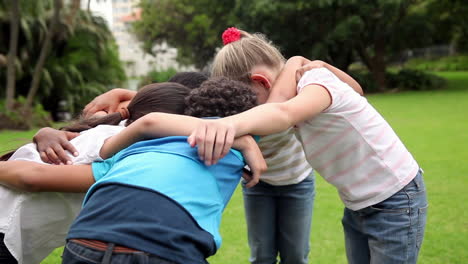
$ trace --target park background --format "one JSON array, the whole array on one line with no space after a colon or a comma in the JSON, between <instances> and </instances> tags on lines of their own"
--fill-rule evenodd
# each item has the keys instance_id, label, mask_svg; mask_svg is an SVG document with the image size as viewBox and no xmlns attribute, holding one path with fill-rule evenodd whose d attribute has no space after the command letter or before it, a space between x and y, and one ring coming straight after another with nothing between
<instances>
[{"instance_id":1,"label":"park background","mask_svg":"<svg viewBox=\"0 0 468 264\"><path fill-rule=\"evenodd\" d=\"M390 123L424 170L430 206L425 236L419 263L468 263L467 175L468 167L468 2L461 0L382 0L368 1L346 0L288 1L266 0L62 0L2 0L0 6L0 153L4 153L30 141L39 127L46 126L58 127L79 114L84 105L97 95L116 87L132 89L148 83L165 81L177 71L188 70L209 71L211 59L221 45L220 34L231 25L253 32L263 32L279 47L286 57L297 55L323 60L349 73L360 82L368 99ZM345 263L343 235L340 222L343 207L335 190L317 175L317 192L312 225L310 263ZM221 231L224 242L217 255L209 259L210 263L248 263L248 249L241 193L239 187L224 214ZM41 263L61 263L59 248Z\"/></svg>"}]
</instances>

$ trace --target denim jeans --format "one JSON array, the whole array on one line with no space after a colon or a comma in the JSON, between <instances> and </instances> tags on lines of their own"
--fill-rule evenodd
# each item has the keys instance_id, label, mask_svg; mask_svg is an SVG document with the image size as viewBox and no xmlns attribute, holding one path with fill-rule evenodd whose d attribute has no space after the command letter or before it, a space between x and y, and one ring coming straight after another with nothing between
<instances>
[{"instance_id":1,"label":"denim jeans","mask_svg":"<svg viewBox=\"0 0 468 264\"><path fill-rule=\"evenodd\" d=\"M414 179L402 189L389 198L379 203L357 211L345 209L342 221L344 229L347 258L350 264L362 264L366 263L379 264L410 263L416 263L420 247L423 239L428 205L427 200L425 187L421 170Z\"/></svg>"},{"instance_id":2,"label":"denim jeans","mask_svg":"<svg viewBox=\"0 0 468 264\"><path fill-rule=\"evenodd\" d=\"M80 244L70 241L66 245L62 257L62 264L94 264L98 263L109 264L126 264L130 263L137 264L175 264L175 263L159 258L159 257L142 252L124 253L110 253L112 254L108 262L103 260L106 252L90 248Z\"/></svg>"},{"instance_id":3,"label":"denim jeans","mask_svg":"<svg viewBox=\"0 0 468 264\"><path fill-rule=\"evenodd\" d=\"M5 244L4 241L4 234L2 233L0 233L0 263L3 264L16 264L18 263L16 259L12 256Z\"/></svg>"},{"instance_id":4,"label":"denim jeans","mask_svg":"<svg viewBox=\"0 0 468 264\"><path fill-rule=\"evenodd\" d=\"M308 178L297 184L278 186L271 185L264 182L260 182L255 186L247 189L243 183L243 192L244 202L248 232L248 240L251 253L250 262L254 264L267 264L277 263L278 253L282 264L297 264L308 263L308 255L310 248L309 243L313 203L315 194L315 179L312 173Z\"/></svg>"}]
</instances>

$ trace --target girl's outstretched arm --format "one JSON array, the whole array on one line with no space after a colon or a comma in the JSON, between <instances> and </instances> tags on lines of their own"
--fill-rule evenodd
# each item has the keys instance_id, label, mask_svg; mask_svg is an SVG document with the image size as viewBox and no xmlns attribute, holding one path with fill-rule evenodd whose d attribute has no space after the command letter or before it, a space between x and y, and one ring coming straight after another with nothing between
<instances>
[{"instance_id":1,"label":"girl's outstretched arm","mask_svg":"<svg viewBox=\"0 0 468 264\"><path fill-rule=\"evenodd\" d=\"M83 113L85 117L89 117L96 113L100 111L104 111L109 114L109 113L113 113L117 111L121 103L128 102L133 99L137 91L133 91L119 88L115 88L97 97L85 106Z\"/></svg>"},{"instance_id":2,"label":"girl's outstretched arm","mask_svg":"<svg viewBox=\"0 0 468 264\"><path fill-rule=\"evenodd\" d=\"M364 95L362 88L359 83L346 73L335 67L325 62L318 60L311 61L301 56L294 56L287 61L277 78L272 88L267 102L270 103L287 101L297 95L297 84L304 73L310 70L323 67L328 69L342 81L349 85L354 90L361 95Z\"/></svg>"},{"instance_id":3,"label":"girl's outstretched arm","mask_svg":"<svg viewBox=\"0 0 468 264\"><path fill-rule=\"evenodd\" d=\"M60 191L61 192L86 192L89 187L94 183L94 179L90 165L49 165L28 161L8 161L0 162L0 183L16 189L32 192Z\"/></svg>"},{"instance_id":4,"label":"girl's outstretched arm","mask_svg":"<svg viewBox=\"0 0 468 264\"><path fill-rule=\"evenodd\" d=\"M361 95L365 95L364 94L363 90L359 83L346 73L335 67L334 66L322 61L318 60L314 60L304 65L299 69L297 70L296 75L296 79L298 82L301 76L306 72L313 69L322 67L326 68L332 72L334 74L343 82L344 82L350 86L354 90Z\"/></svg>"},{"instance_id":5,"label":"girl's outstretched arm","mask_svg":"<svg viewBox=\"0 0 468 264\"><path fill-rule=\"evenodd\" d=\"M173 114L161 113L150 113L140 118L131 124L119 133L107 139L102 147L100 151L100 156L105 159L110 157L119 151L139 141L149 139L170 136L188 136L197 126L202 119L193 117ZM231 137L232 139L230 142L231 146L235 137Z\"/></svg>"},{"instance_id":6,"label":"girl's outstretched arm","mask_svg":"<svg viewBox=\"0 0 468 264\"><path fill-rule=\"evenodd\" d=\"M224 131L228 131L227 134L232 134L236 137L248 134L259 135L267 135L283 131L297 124L309 119L323 111L331 105L331 97L326 88L318 85L308 85L295 97L283 103L269 103L255 107L242 113L216 120L202 120L197 127L191 134L189 138L189 144L198 146L199 155L202 159L211 163L215 163L221 157L216 154L221 153L218 146L231 147L219 142L224 140Z\"/></svg>"}]
</instances>

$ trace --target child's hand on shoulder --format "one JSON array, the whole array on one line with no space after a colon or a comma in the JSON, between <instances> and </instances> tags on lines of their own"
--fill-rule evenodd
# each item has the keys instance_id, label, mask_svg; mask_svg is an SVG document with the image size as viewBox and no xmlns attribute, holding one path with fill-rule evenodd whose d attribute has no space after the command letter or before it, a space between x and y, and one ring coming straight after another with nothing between
<instances>
[{"instance_id":1,"label":"child's hand on shoulder","mask_svg":"<svg viewBox=\"0 0 468 264\"><path fill-rule=\"evenodd\" d=\"M34 143L36 143L36 146L41 158L45 163L56 164L68 164L68 165L72 163L71 159L68 155L67 152L71 153L75 157L79 155L76 149L69 141L79 135L79 133L58 130L48 127L40 129L33 138Z\"/></svg>"},{"instance_id":2,"label":"child's hand on shoulder","mask_svg":"<svg viewBox=\"0 0 468 264\"><path fill-rule=\"evenodd\" d=\"M300 78L301 79L305 72L317 68L321 68L326 67L327 63L324 62L320 60L313 60L315 61L310 61L298 69L296 71L296 82L299 82Z\"/></svg>"},{"instance_id":3,"label":"child's hand on shoulder","mask_svg":"<svg viewBox=\"0 0 468 264\"><path fill-rule=\"evenodd\" d=\"M216 164L218 160L225 156L229 151L233 144L235 135L235 129L231 124L222 119L215 120L201 120L196 129L191 134L188 139L188 143L193 147L198 145L198 152L200 160L204 160L206 165L211 165Z\"/></svg>"}]
</instances>

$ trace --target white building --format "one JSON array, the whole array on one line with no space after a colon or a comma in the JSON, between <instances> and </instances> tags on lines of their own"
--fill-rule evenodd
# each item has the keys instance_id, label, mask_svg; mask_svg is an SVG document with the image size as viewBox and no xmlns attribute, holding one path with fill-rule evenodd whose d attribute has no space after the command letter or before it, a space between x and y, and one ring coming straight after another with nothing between
<instances>
[{"instance_id":1,"label":"white building","mask_svg":"<svg viewBox=\"0 0 468 264\"><path fill-rule=\"evenodd\" d=\"M88 1L90 1L89 6L90 10L95 14L105 18L116 40L119 50L120 59L125 63L125 67L126 73L129 78L142 76L152 70L164 70L171 67L177 69L184 70L175 60L178 51L174 48L163 46L166 52L159 54L156 58L142 51L141 44L130 32L130 24L135 21L141 18L141 10L138 6L140 0L86 0L82 2L82 8L88 8Z\"/></svg>"}]
</instances>

